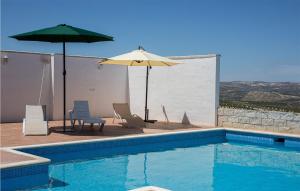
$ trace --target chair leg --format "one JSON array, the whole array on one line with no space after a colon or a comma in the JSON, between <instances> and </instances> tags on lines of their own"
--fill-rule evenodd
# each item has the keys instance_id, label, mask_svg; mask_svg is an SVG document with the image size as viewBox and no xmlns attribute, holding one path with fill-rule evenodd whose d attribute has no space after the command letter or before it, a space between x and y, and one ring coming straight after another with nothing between
<instances>
[{"instance_id":1,"label":"chair leg","mask_svg":"<svg viewBox=\"0 0 300 191\"><path fill-rule=\"evenodd\" d=\"M81 131L82 130L84 126L84 122L83 122L81 127Z\"/></svg>"},{"instance_id":2,"label":"chair leg","mask_svg":"<svg viewBox=\"0 0 300 191\"><path fill-rule=\"evenodd\" d=\"M75 128L76 120L76 119L72 120L71 121L73 130Z\"/></svg>"},{"instance_id":3,"label":"chair leg","mask_svg":"<svg viewBox=\"0 0 300 191\"><path fill-rule=\"evenodd\" d=\"M102 132L104 127L104 123L98 123L99 127L99 131Z\"/></svg>"},{"instance_id":4,"label":"chair leg","mask_svg":"<svg viewBox=\"0 0 300 191\"><path fill-rule=\"evenodd\" d=\"M79 128L83 127L82 126L82 122L83 121L79 120L78 121Z\"/></svg>"}]
</instances>

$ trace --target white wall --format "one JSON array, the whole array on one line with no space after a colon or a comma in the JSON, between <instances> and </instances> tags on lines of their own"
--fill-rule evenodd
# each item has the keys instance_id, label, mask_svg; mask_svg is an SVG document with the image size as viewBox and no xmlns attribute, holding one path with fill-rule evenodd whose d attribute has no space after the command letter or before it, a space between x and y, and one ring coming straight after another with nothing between
<instances>
[{"instance_id":1,"label":"white wall","mask_svg":"<svg viewBox=\"0 0 300 191\"><path fill-rule=\"evenodd\" d=\"M41 104L47 106L47 110L48 118L52 117L51 116L51 112L52 106L51 102L52 98L50 77L51 71L50 58L50 54L39 54L19 52L12 52L8 51L4 52L1 52L1 116L1 122L21 122L25 115L25 104L32 104L34 105L39 104L39 99L41 87L42 78L43 74L43 67L44 69L44 81L42 93L41 98ZM4 62L4 57L7 57L7 62Z\"/></svg>"},{"instance_id":2,"label":"white wall","mask_svg":"<svg viewBox=\"0 0 300 191\"><path fill-rule=\"evenodd\" d=\"M45 65L44 74L44 81L41 100L41 104L47 105L47 109L48 119L59 120L63 118L63 90L62 61L62 55L57 55L34 53L7 51L1 51L1 58L8 56L8 63L2 63L3 59L1 59L1 122L21 122L25 115L25 105L28 104L38 105L42 79L43 68ZM73 100L88 100L92 114L105 117L113 115L112 102L128 102L128 76L127 67L123 66L118 66L106 65L100 66L96 64L99 58L93 57L68 56L66 59L67 78L67 82L66 86L67 90L67 111L73 107Z\"/></svg>"},{"instance_id":3,"label":"white wall","mask_svg":"<svg viewBox=\"0 0 300 191\"><path fill-rule=\"evenodd\" d=\"M67 111L73 108L73 100L89 100L90 112L94 115L103 116L101 117L113 116L113 112L112 103L117 102L128 102L128 75L126 66L110 65L98 65L99 58L92 57L67 56L66 59L66 69L67 73L66 78ZM63 113L63 77L62 72L63 68L62 59L62 55L55 55L54 58L54 102L53 100L54 106L53 119L62 119Z\"/></svg>"},{"instance_id":4,"label":"white wall","mask_svg":"<svg viewBox=\"0 0 300 191\"><path fill-rule=\"evenodd\" d=\"M219 95L219 56L215 55L208 55L204 56L170 57L178 60L185 64L180 64L170 67L153 67L150 72L149 79L149 92L148 97L149 119L165 120L165 119L162 107L164 106L168 117L170 121L181 122L185 113L192 124L216 125L216 118ZM146 67L129 67L129 74L130 100L132 112L144 117L145 93L145 85Z\"/></svg>"},{"instance_id":5,"label":"white wall","mask_svg":"<svg viewBox=\"0 0 300 191\"><path fill-rule=\"evenodd\" d=\"M215 55L200 56L172 57L186 63L170 67L153 67L150 72L149 81L149 97L150 119L164 120L164 115L162 111L164 105L170 121L181 122L185 112L190 120L193 124L197 124L216 125L216 108L218 107L219 89L219 57ZM58 55L31 53L8 51L1 51L1 57L8 56L8 63L1 63L1 122L20 122L24 116L25 112L25 104L38 104L42 77L43 67L45 67L44 72L44 82L41 103L47 105L48 119L62 119L63 100L62 55ZM114 65L97 65L99 58L93 57L67 56L66 60L67 78L67 110L72 108L73 100L89 100L91 113L105 117L111 117L113 114L112 102L130 102L132 112L144 117L145 87L145 67L129 67Z\"/></svg>"}]
</instances>

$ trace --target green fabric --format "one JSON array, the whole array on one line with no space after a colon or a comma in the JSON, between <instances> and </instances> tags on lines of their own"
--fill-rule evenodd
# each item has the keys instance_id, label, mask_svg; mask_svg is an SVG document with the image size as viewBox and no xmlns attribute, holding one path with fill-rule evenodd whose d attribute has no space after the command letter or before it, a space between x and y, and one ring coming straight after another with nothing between
<instances>
[{"instance_id":1,"label":"green fabric","mask_svg":"<svg viewBox=\"0 0 300 191\"><path fill-rule=\"evenodd\" d=\"M61 24L54 27L46 28L30 32L20 34L12 36L11 37L19 40L32 41L36 41L55 42L84 42L91 43L89 42L108 41L113 41L113 37L94 32L78 28L63 24Z\"/></svg>"}]
</instances>

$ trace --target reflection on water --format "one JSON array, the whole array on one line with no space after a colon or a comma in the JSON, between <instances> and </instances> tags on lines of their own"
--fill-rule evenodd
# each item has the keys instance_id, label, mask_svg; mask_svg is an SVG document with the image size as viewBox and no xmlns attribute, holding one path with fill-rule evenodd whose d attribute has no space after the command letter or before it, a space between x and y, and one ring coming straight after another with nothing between
<instances>
[{"instance_id":1,"label":"reflection on water","mask_svg":"<svg viewBox=\"0 0 300 191\"><path fill-rule=\"evenodd\" d=\"M216 148L215 163L222 164L229 164L246 167L262 167L280 170L285 171L288 173L296 174L300 174L300 153L293 151L284 151L273 148L269 148L267 149L262 147L252 146L248 145L248 146L236 144L228 144L219 144L215 146Z\"/></svg>"},{"instance_id":2,"label":"reflection on water","mask_svg":"<svg viewBox=\"0 0 300 191\"><path fill-rule=\"evenodd\" d=\"M253 146L248 145L248 146L236 144L216 144L214 172L214 190L258 190L262 191L267 190L277 191L290 190L300 190L300 153L293 151L281 151L276 149Z\"/></svg>"},{"instance_id":3,"label":"reflection on water","mask_svg":"<svg viewBox=\"0 0 300 191\"><path fill-rule=\"evenodd\" d=\"M86 160L63 163L52 165L50 169L50 175L55 181L47 188L41 188L37 190L105 190L127 190L148 185L152 185L177 191L189 191L200 190L204 191L255 190L270 190L274 191L285 190L299 190L300 186L300 153L293 151L281 151L270 148L264 148L255 146L224 143L225 144L215 144L203 146L184 148L128 155L124 155L102 158L95 158L92 160ZM59 182L64 184L56 184Z\"/></svg>"},{"instance_id":4,"label":"reflection on water","mask_svg":"<svg viewBox=\"0 0 300 191\"><path fill-rule=\"evenodd\" d=\"M147 176L147 153L145 153L144 156L144 185L148 185Z\"/></svg>"}]
</instances>

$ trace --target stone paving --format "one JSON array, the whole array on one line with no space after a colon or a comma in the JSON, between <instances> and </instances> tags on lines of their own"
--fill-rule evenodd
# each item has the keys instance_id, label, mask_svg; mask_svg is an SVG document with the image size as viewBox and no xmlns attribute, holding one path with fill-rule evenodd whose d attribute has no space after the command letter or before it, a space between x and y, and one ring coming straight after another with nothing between
<instances>
[{"instance_id":1,"label":"stone paving","mask_svg":"<svg viewBox=\"0 0 300 191\"><path fill-rule=\"evenodd\" d=\"M3 165L1 164L6 164L18 162L23 161L34 160L34 158L26 156L21 155L14 153L8 151L0 150L0 164Z\"/></svg>"}]
</instances>

